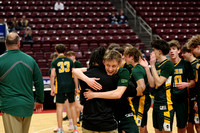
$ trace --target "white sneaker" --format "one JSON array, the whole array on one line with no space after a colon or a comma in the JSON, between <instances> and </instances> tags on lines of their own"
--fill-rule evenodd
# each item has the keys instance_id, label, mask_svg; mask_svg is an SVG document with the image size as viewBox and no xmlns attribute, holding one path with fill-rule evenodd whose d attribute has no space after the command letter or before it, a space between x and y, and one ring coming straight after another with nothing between
<instances>
[{"instance_id":1,"label":"white sneaker","mask_svg":"<svg viewBox=\"0 0 200 133\"><path fill-rule=\"evenodd\" d=\"M52 131L57 132L58 131L58 127L57 127Z\"/></svg>"},{"instance_id":2,"label":"white sneaker","mask_svg":"<svg viewBox=\"0 0 200 133\"><path fill-rule=\"evenodd\" d=\"M74 127L72 123L69 123L69 129L70 131L74 129Z\"/></svg>"}]
</instances>

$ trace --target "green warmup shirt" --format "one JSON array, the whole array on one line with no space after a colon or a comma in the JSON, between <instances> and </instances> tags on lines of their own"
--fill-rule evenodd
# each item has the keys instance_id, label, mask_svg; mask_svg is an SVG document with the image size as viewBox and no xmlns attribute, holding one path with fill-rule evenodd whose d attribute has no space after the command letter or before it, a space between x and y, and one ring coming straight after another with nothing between
<instances>
[{"instance_id":1,"label":"green warmup shirt","mask_svg":"<svg viewBox=\"0 0 200 133\"><path fill-rule=\"evenodd\" d=\"M154 97L154 104L153 109L163 111L169 111L173 109L172 105L171 94L171 85L172 77L174 70L174 64L170 61L167 59L165 60L160 63L156 63L156 69L159 76L163 76L163 77L167 78L166 82L165 82L159 87L156 86L155 88Z\"/></svg>"},{"instance_id":2,"label":"green warmup shirt","mask_svg":"<svg viewBox=\"0 0 200 133\"><path fill-rule=\"evenodd\" d=\"M83 66L79 61L75 61L74 64L74 68L82 68Z\"/></svg>"},{"instance_id":3,"label":"green warmup shirt","mask_svg":"<svg viewBox=\"0 0 200 133\"><path fill-rule=\"evenodd\" d=\"M132 74L131 79L135 85L137 85L136 82L141 79L145 79L144 80L146 87L145 91L142 93L145 95L149 95L149 85L145 69L144 70L144 66L143 68L140 64L137 64L132 70Z\"/></svg>"},{"instance_id":4,"label":"green warmup shirt","mask_svg":"<svg viewBox=\"0 0 200 133\"><path fill-rule=\"evenodd\" d=\"M14 116L23 117L28 117L32 115L34 108L34 102L43 103L44 101L44 87L42 75L38 66L34 59L30 56L22 52L18 49L13 49L15 50L9 50L2 55L0 57L0 110L3 112L10 114ZM34 99L33 88L33 84L34 82L35 90L35 101Z\"/></svg>"},{"instance_id":5,"label":"green warmup shirt","mask_svg":"<svg viewBox=\"0 0 200 133\"><path fill-rule=\"evenodd\" d=\"M195 59L195 60L191 62L191 63L193 70L193 74L195 75L195 79L197 78L198 74L197 72L196 74L196 66L199 65L200 65L199 60L200 59ZM197 93L197 88L198 90L197 85L194 86L196 87L192 88L189 88L189 97L192 98L196 97ZM198 83L196 83L197 81L196 79L195 81L195 85L196 84Z\"/></svg>"},{"instance_id":6,"label":"green warmup shirt","mask_svg":"<svg viewBox=\"0 0 200 133\"><path fill-rule=\"evenodd\" d=\"M52 60L51 67L51 68L55 68L56 70L55 89L56 87L55 92L58 93L64 93L73 92L75 90L75 86L74 81L72 77L72 69L74 66L74 64L72 60L64 56L58 56L53 62Z\"/></svg>"},{"instance_id":7,"label":"green warmup shirt","mask_svg":"<svg viewBox=\"0 0 200 133\"><path fill-rule=\"evenodd\" d=\"M172 95L174 95L176 99L179 98L184 98L184 99L188 97L187 88L181 89L176 88L176 84L182 82L187 82L189 80L194 80L195 78L193 73L193 69L191 63L188 61L181 59L178 63L174 64L174 73L172 81L173 82Z\"/></svg>"}]
</instances>

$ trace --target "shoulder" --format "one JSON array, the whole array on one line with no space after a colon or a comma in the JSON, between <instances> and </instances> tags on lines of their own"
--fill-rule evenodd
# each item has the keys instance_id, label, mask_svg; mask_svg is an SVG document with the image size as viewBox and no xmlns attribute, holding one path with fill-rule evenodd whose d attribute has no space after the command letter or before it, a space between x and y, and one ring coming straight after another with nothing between
<instances>
[{"instance_id":1,"label":"shoulder","mask_svg":"<svg viewBox=\"0 0 200 133\"><path fill-rule=\"evenodd\" d=\"M122 68L120 67L117 73L119 76L124 75L129 75L129 71L125 68Z\"/></svg>"},{"instance_id":2,"label":"shoulder","mask_svg":"<svg viewBox=\"0 0 200 133\"><path fill-rule=\"evenodd\" d=\"M164 65L165 66L169 66L174 67L174 66L173 62L172 62L168 60Z\"/></svg>"}]
</instances>

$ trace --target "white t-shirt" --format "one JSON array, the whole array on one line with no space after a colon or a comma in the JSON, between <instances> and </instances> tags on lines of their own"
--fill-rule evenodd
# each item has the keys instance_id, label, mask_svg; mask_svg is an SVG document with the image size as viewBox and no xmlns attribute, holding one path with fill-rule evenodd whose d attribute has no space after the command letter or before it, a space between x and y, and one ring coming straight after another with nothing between
<instances>
[{"instance_id":1,"label":"white t-shirt","mask_svg":"<svg viewBox=\"0 0 200 133\"><path fill-rule=\"evenodd\" d=\"M64 4L60 2L60 3L59 5L57 1L54 6L54 10L58 11L59 10L64 10Z\"/></svg>"}]
</instances>

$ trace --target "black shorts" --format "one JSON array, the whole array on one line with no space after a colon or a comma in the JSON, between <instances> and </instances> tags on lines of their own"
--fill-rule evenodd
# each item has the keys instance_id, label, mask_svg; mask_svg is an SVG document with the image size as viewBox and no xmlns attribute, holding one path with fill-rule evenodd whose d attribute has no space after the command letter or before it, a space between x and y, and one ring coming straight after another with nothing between
<instances>
[{"instance_id":1,"label":"black shorts","mask_svg":"<svg viewBox=\"0 0 200 133\"><path fill-rule=\"evenodd\" d=\"M75 100L75 92L73 91L74 92L64 93L57 93L56 96L56 103L63 103L67 100L65 99L68 99L69 103L73 103Z\"/></svg>"},{"instance_id":2,"label":"black shorts","mask_svg":"<svg viewBox=\"0 0 200 133\"><path fill-rule=\"evenodd\" d=\"M188 117L189 115L188 122L189 122L193 124L194 124L194 120L195 114L194 105L195 101L190 99L189 100L189 111L188 115L189 113Z\"/></svg>"},{"instance_id":3,"label":"black shorts","mask_svg":"<svg viewBox=\"0 0 200 133\"><path fill-rule=\"evenodd\" d=\"M153 110L153 124L154 128L160 130L158 131L162 131L164 128L164 131L172 131L173 121L174 110L172 109L171 111L167 111ZM172 106L171 104L170 106Z\"/></svg>"},{"instance_id":4,"label":"black shorts","mask_svg":"<svg viewBox=\"0 0 200 133\"><path fill-rule=\"evenodd\" d=\"M132 101L133 101L133 105L135 110L135 113L138 125L139 126L143 127L147 125L147 117L148 111L151 105L151 99L149 95L142 95L144 96L134 98Z\"/></svg>"},{"instance_id":5,"label":"black shorts","mask_svg":"<svg viewBox=\"0 0 200 133\"><path fill-rule=\"evenodd\" d=\"M134 116L130 117L125 117L120 120L118 126L118 132L121 133L123 132L121 131L125 131L127 133L139 133L139 129L136 123L136 118L135 120Z\"/></svg>"},{"instance_id":6,"label":"black shorts","mask_svg":"<svg viewBox=\"0 0 200 133\"><path fill-rule=\"evenodd\" d=\"M188 99L182 99L184 100L180 100L177 102L178 101L173 101L173 107L175 113L176 111L176 115L177 127L181 129L185 128L187 124L188 118Z\"/></svg>"}]
</instances>

